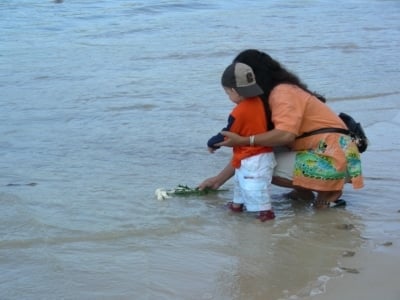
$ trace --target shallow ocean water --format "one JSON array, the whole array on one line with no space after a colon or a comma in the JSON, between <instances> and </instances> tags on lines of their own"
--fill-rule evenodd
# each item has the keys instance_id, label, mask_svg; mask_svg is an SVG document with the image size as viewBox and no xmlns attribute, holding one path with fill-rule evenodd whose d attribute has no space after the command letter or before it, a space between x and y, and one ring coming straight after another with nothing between
<instances>
[{"instance_id":1,"label":"shallow ocean water","mask_svg":"<svg viewBox=\"0 0 400 300\"><path fill-rule=\"evenodd\" d=\"M394 240L399 238L398 157L400 129L399 94L400 3L396 1L338 1L334 6L324 1L252 1L251 5L238 1L105 1L65 1L61 2L24 0L0 2L0 131L0 299L299 299L323 292L328 279L341 274L336 262L344 251L358 249L368 240ZM356 191L347 186L344 195L349 205L344 209L316 212L305 203L294 203L282 197L283 189L273 188L273 203L277 216L275 221L260 225L252 215L232 215L224 209L224 203L230 200L232 184L226 183L227 192L200 197L176 198L158 202L153 192L158 187L172 188L180 184L194 186L221 169L229 159L231 149L222 149L211 156L206 149L206 140L224 125L231 106L220 86L220 74L238 52L247 48L257 48L267 52L298 74L312 89L324 94L335 111L349 113L363 124L372 144L363 156L366 188Z\"/></svg>"}]
</instances>

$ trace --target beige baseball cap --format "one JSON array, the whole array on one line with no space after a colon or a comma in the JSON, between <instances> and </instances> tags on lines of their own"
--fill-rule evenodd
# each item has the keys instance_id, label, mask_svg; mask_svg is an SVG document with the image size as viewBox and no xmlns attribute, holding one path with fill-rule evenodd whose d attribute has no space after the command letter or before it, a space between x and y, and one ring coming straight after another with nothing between
<instances>
[{"instance_id":1,"label":"beige baseball cap","mask_svg":"<svg viewBox=\"0 0 400 300\"><path fill-rule=\"evenodd\" d=\"M251 67L243 63L236 62L228 66L225 70L222 76L221 80L222 86L230 88L234 88L240 96L245 97L254 97L263 94L263 91L256 82L254 73Z\"/></svg>"}]
</instances>

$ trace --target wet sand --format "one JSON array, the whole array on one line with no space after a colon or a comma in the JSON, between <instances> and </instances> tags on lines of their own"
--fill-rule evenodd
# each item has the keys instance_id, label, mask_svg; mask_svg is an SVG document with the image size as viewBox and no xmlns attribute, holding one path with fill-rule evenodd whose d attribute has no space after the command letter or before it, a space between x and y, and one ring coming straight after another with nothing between
<instances>
[{"instance_id":1,"label":"wet sand","mask_svg":"<svg viewBox=\"0 0 400 300\"><path fill-rule=\"evenodd\" d=\"M344 268L348 268L349 272L344 271L340 277L334 278L327 282L326 293L307 298L311 300L323 300L352 299L374 300L378 299L387 300L396 300L400 299L400 286L399 282L400 272L399 264L400 260L400 240L390 241L394 244L378 243L374 242L362 249L352 257L347 257L340 260L339 265ZM356 271L360 273L351 273Z\"/></svg>"}]
</instances>

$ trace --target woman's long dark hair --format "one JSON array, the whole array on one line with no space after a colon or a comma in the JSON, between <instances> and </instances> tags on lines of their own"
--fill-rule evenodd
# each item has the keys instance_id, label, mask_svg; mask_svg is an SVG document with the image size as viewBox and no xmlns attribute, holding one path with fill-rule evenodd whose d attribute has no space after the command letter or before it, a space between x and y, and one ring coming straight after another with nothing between
<instances>
[{"instance_id":1,"label":"woman's long dark hair","mask_svg":"<svg viewBox=\"0 0 400 300\"><path fill-rule=\"evenodd\" d=\"M281 64L266 53L253 49L248 49L238 54L234 61L235 62L240 62L248 65L253 69L258 85L263 89L264 93L262 96L268 120L268 124L271 125L268 129L272 129L273 125L271 121L271 114L268 101L269 95L273 88L279 84L286 83L297 85L302 89L315 96L322 102L326 102L325 98L319 94L310 91L304 83L294 74L284 68Z\"/></svg>"},{"instance_id":2,"label":"woman's long dark hair","mask_svg":"<svg viewBox=\"0 0 400 300\"><path fill-rule=\"evenodd\" d=\"M302 82L295 74L285 69L281 64L266 53L253 49L248 49L240 53L234 60L234 62L240 62L249 65L253 69L257 82L263 90L266 96L268 97L273 88L277 85L282 83L286 83L293 84L298 86L302 89L319 98L322 102L326 102L326 99L322 96L314 92L308 91L307 85Z\"/></svg>"}]
</instances>

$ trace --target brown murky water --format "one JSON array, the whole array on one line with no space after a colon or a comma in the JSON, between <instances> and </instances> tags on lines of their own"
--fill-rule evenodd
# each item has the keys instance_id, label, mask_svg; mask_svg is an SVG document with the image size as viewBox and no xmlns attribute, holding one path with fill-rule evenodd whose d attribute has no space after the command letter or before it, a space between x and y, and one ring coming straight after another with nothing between
<instances>
[{"instance_id":1,"label":"brown murky water","mask_svg":"<svg viewBox=\"0 0 400 300\"><path fill-rule=\"evenodd\" d=\"M2 1L0 5L0 94L1 98L0 171L0 299L299 299L324 292L326 281L344 271L336 263L345 251L356 251L365 240L379 238L388 241L399 233L398 195L399 105L399 83L400 4L396 1L338 2L334 3L292 1L280 2L252 1L251 5L238 1L201 2L157 1L133 2L127 1L47 1L40 3L28 1ZM211 156L206 150L206 140L224 125L231 106L219 85L220 73L238 52L246 48L258 48L268 52L297 73L312 89L324 94L334 110L347 112L363 123L371 141L370 149L363 155L366 187L358 192L347 186L343 197L349 202L345 209L315 212L305 203L296 203L282 197L283 189L273 188L273 204L278 218L261 225L251 214L233 215L223 208L232 195L231 183L226 184L227 192L209 196L156 200L154 190L159 187L172 188L180 184L194 186L223 167L229 158L231 149L224 149Z\"/></svg>"}]
</instances>

